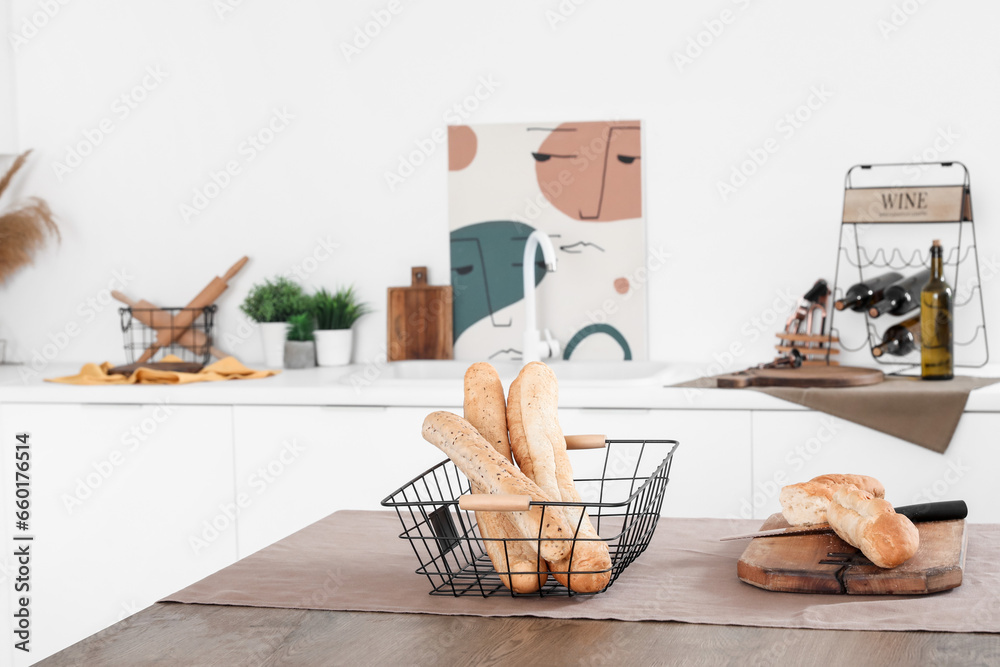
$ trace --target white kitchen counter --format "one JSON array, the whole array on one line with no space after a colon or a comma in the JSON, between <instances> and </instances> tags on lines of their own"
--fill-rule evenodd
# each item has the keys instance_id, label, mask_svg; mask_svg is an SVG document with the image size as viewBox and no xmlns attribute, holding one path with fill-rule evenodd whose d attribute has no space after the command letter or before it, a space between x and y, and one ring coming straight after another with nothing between
<instances>
[{"instance_id":1,"label":"white kitchen counter","mask_svg":"<svg viewBox=\"0 0 1000 667\"><path fill-rule=\"evenodd\" d=\"M462 404L462 380L400 380L375 377L372 367L358 366L285 370L277 376L265 379L199 383L186 385L73 386L45 382L37 377L22 382L19 366L1 365L0 370L0 403L35 403L148 404L165 402L188 405L418 406L423 407L456 407ZM679 388L651 385L593 386L561 386L560 407L583 408L709 410L803 410L807 408L755 391ZM1000 383L974 391L968 401L966 412L1000 412ZM658 379L664 385L674 384L698 377L704 367L679 363ZM45 377L57 377L78 373L80 365L60 364L46 368ZM959 369L962 374L981 376L1000 376L1000 364L979 369Z\"/></svg>"}]
</instances>

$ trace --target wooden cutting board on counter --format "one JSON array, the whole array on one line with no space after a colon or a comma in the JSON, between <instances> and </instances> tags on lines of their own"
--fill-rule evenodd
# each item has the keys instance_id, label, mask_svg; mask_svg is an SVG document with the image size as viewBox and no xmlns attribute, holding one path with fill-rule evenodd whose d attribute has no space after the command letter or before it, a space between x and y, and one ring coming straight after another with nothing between
<instances>
[{"instance_id":1,"label":"wooden cutting board on counter","mask_svg":"<svg viewBox=\"0 0 1000 667\"><path fill-rule=\"evenodd\" d=\"M874 565L857 549L849 545L833 533L796 536L755 538L746 549L736 565L740 580L757 587L778 592L847 594L857 595L922 594L942 591L961 586L966 552L965 520L916 523L920 536L920 548L913 557L897 568L883 569ZM768 517L760 530L788 527L781 513Z\"/></svg>"},{"instance_id":2,"label":"wooden cutting board on counter","mask_svg":"<svg viewBox=\"0 0 1000 667\"><path fill-rule=\"evenodd\" d=\"M884 380L884 374L877 369L843 366L831 366L821 365L796 368L750 369L737 373L717 377L717 387L722 388L769 387L842 387L863 386L877 384Z\"/></svg>"},{"instance_id":3,"label":"wooden cutting board on counter","mask_svg":"<svg viewBox=\"0 0 1000 667\"><path fill-rule=\"evenodd\" d=\"M411 285L407 287L388 287L388 311L387 356L389 361L417 359L451 359L453 355L453 302L451 286L433 286L428 283L427 267L411 267Z\"/></svg>"}]
</instances>

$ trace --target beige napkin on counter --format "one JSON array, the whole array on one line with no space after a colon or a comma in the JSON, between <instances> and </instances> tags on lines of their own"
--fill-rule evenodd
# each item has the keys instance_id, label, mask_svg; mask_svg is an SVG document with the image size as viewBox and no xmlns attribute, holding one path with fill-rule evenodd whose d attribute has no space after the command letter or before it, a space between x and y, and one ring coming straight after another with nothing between
<instances>
[{"instance_id":1,"label":"beige napkin on counter","mask_svg":"<svg viewBox=\"0 0 1000 667\"><path fill-rule=\"evenodd\" d=\"M764 387L749 387L755 390L866 426L940 453L947 449L964 410L969 395L973 390L999 382L1000 378L983 378L959 376L949 381L925 381L912 377L887 376L882 383L871 386L828 388ZM716 378L710 377L674 385L678 387L717 388Z\"/></svg>"},{"instance_id":2,"label":"beige napkin on counter","mask_svg":"<svg viewBox=\"0 0 1000 667\"><path fill-rule=\"evenodd\" d=\"M195 373L161 370L153 368L141 367L128 376L109 373L113 367L109 361L99 365L94 363L85 364L77 375L44 379L48 382L79 385L172 384L185 384L214 381L266 378L278 374L280 370L257 370L249 369L231 355L209 365ZM160 361L167 362L181 362L180 358L168 354Z\"/></svg>"},{"instance_id":3,"label":"beige napkin on counter","mask_svg":"<svg viewBox=\"0 0 1000 667\"><path fill-rule=\"evenodd\" d=\"M721 536L757 530L760 520L661 518L649 547L606 592L595 596L528 598L466 596L462 598L431 596L428 578L414 573L418 563L410 544L398 536L402 529L395 512L339 511L164 599L172 602L347 611L370 611L456 615L672 621L745 626L854 630L915 630L954 632L1000 632L1000 524L970 524L964 583L959 588L929 596L861 596L776 593L756 588L738 580L736 566L747 541L719 542Z\"/></svg>"}]
</instances>

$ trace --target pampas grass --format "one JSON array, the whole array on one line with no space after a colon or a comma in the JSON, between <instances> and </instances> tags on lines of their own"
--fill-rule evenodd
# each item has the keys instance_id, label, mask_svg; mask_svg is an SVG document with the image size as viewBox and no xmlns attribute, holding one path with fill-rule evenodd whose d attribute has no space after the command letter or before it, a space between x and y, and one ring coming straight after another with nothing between
<instances>
[{"instance_id":1,"label":"pampas grass","mask_svg":"<svg viewBox=\"0 0 1000 667\"><path fill-rule=\"evenodd\" d=\"M35 197L31 197L13 209L0 214L0 284L2 284L19 269L33 263L35 255L45 244L49 237L54 236L58 240L62 239L51 211L45 201ZM31 151L29 150L19 156L0 181L0 199L3 196L14 176L22 167Z\"/></svg>"}]
</instances>

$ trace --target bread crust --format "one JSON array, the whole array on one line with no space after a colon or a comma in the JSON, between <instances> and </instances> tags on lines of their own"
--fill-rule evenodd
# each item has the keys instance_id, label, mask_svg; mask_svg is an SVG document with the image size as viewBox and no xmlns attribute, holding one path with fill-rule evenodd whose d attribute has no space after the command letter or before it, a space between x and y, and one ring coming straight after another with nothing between
<instances>
[{"instance_id":1,"label":"bread crust","mask_svg":"<svg viewBox=\"0 0 1000 667\"><path fill-rule=\"evenodd\" d=\"M531 461L530 467L540 487L563 502L583 503L575 487L572 468L567 452L564 434L558 420L558 382L552 370L545 363L533 362L525 366L511 386L508 404L508 423L515 457L523 456ZM561 583L576 592L591 593L602 590L610 583L612 563L607 543L600 539L584 508L580 506L564 508L578 539L574 543L571 557L549 562L551 574Z\"/></svg>"},{"instance_id":2,"label":"bread crust","mask_svg":"<svg viewBox=\"0 0 1000 667\"><path fill-rule=\"evenodd\" d=\"M809 481L783 487L779 495L779 500L784 518L792 525L807 525L827 522L827 510L834 491L839 485L851 485L868 492L878 499L884 497L884 487L879 480L869 476L850 474L829 474L816 477Z\"/></svg>"},{"instance_id":3,"label":"bread crust","mask_svg":"<svg viewBox=\"0 0 1000 667\"><path fill-rule=\"evenodd\" d=\"M548 580L547 565L534 548L532 541L522 540L520 533L505 512L475 512L478 526L487 553L504 586L518 593L534 593ZM506 413L506 401L502 383L494 367L490 363L480 362L469 367L464 377L464 417L495 450L507 459L511 461L511 450L508 437ZM471 489L473 493L487 493L486 487L478 483L473 483Z\"/></svg>"},{"instance_id":4,"label":"bread crust","mask_svg":"<svg viewBox=\"0 0 1000 667\"><path fill-rule=\"evenodd\" d=\"M527 364L510 386L507 407L507 416L511 447L515 461L524 474L531 479L550 497L559 502L561 498L556 471L555 454L546 423L539 416L538 402L540 398L537 387L529 387L531 395L522 397L522 386L525 373L533 364ZM529 418L524 417L527 409Z\"/></svg>"},{"instance_id":5,"label":"bread crust","mask_svg":"<svg viewBox=\"0 0 1000 667\"><path fill-rule=\"evenodd\" d=\"M865 475L851 474L825 474L814 478L810 481L816 483L826 484L834 486L843 485L854 486L869 493L875 498L884 498L885 492L884 486L880 481L873 477Z\"/></svg>"},{"instance_id":6,"label":"bread crust","mask_svg":"<svg viewBox=\"0 0 1000 667\"><path fill-rule=\"evenodd\" d=\"M897 514L889 503L853 486L841 485L835 490L827 512L830 525L842 539L860 550L876 566L887 569L897 567L913 556L919 548L919 531L907 517Z\"/></svg>"},{"instance_id":7,"label":"bread crust","mask_svg":"<svg viewBox=\"0 0 1000 667\"><path fill-rule=\"evenodd\" d=\"M490 445L468 421L450 412L439 411L428 414L423 423L422 432L424 439L441 449L469 479L472 484L477 484L491 494L529 495L533 502L553 502L540 488ZM507 513L523 539L538 540L540 556L549 561L558 561L569 556L572 545L573 530L562 508L534 506L528 510Z\"/></svg>"}]
</instances>

